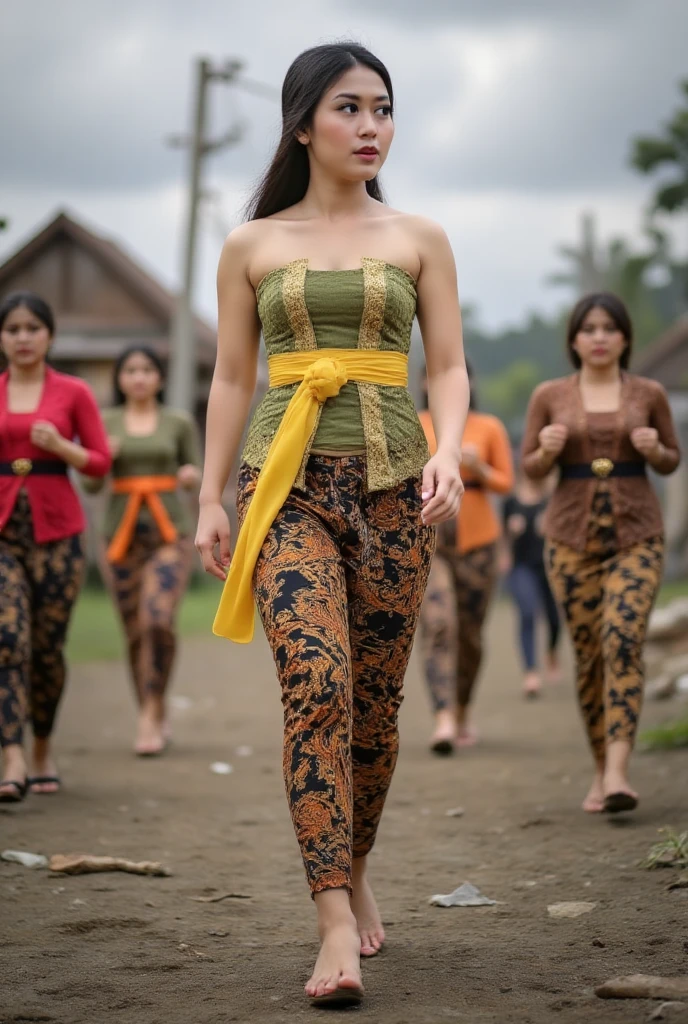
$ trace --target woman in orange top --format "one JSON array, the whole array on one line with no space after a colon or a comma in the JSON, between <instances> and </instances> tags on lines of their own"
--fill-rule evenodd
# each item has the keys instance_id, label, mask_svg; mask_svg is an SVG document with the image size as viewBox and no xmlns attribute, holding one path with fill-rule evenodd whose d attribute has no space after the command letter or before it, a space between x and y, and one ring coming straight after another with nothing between
<instances>
[{"instance_id":1,"label":"woman in orange top","mask_svg":"<svg viewBox=\"0 0 688 1024\"><path fill-rule=\"evenodd\" d=\"M497 549L501 531L500 523L490 498L490 493L507 494L513 488L514 478L511 447L505 427L496 417L477 412L471 386L471 403L462 444L462 476L465 492L458 519L441 527L420 620L420 632L428 687L436 718L430 749L439 754L450 754L456 746L469 746L475 744L477 736L469 721L469 707L482 658L482 630L497 574ZM420 417L431 451L435 451L435 438L429 411L422 411Z\"/></svg>"}]
</instances>

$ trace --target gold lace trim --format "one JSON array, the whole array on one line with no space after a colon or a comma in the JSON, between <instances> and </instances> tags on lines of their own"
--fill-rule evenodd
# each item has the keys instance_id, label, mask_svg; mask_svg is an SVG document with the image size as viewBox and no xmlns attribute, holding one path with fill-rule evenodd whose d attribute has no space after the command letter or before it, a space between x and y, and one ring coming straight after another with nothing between
<instances>
[{"instance_id":1,"label":"gold lace trim","mask_svg":"<svg viewBox=\"0 0 688 1024\"><path fill-rule=\"evenodd\" d=\"M284 272L282 286L282 295L284 305L290 325L294 335L295 349L301 351L317 349L317 341L305 300L305 282L308 265L308 259L298 259L287 265Z\"/></svg>"},{"instance_id":2,"label":"gold lace trim","mask_svg":"<svg viewBox=\"0 0 688 1024\"><path fill-rule=\"evenodd\" d=\"M384 321L387 288L385 271L387 266L384 261L372 258L364 257L361 261L363 271L364 303L358 342L358 349L378 349L380 345L380 337Z\"/></svg>"},{"instance_id":3,"label":"gold lace trim","mask_svg":"<svg viewBox=\"0 0 688 1024\"><path fill-rule=\"evenodd\" d=\"M379 388L371 384L357 384L368 459L368 485L371 490L383 489L392 485L394 475L390 463ZM358 347L362 349L379 349L386 302L386 289L385 262L376 259L362 258L364 302L358 341Z\"/></svg>"}]
</instances>

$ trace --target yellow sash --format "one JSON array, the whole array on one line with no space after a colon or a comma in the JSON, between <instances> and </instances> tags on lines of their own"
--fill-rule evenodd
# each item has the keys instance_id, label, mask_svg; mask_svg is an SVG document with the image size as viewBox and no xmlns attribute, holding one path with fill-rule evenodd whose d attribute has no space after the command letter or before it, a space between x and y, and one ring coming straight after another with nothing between
<instances>
[{"instance_id":1,"label":"yellow sash","mask_svg":"<svg viewBox=\"0 0 688 1024\"><path fill-rule=\"evenodd\" d=\"M294 484L310 439L317 424L319 407L329 398L335 397L348 381L390 386L405 387L408 381L408 358L400 352L358 349L330 349L287 353L271 357L268 362L270 387L278 387L301 382L289 404L273 440L258 479L253 497L239 534L213 626L214 633L239 643L250 643L254 630L254 607L252 584L255 565L270 527Z\"/></svg>"}]
</instances>

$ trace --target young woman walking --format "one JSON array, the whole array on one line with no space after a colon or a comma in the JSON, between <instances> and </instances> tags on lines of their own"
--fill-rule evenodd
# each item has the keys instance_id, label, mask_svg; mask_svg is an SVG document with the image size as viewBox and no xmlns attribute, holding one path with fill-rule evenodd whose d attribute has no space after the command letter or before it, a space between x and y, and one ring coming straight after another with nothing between
<instances>
[{"instance_id":1,"label":"young woman walking","mask_svg":"<svg viewBox=\"0 0 688 1024\"><path fill-rule=\"evenodd\" d=\"M595 777L582 807L589 812L633 810L639 800L627 776L643 694L643 646L648 619L661 580L663 559L663 526L659 503L647 476L647 466L665 476L675 470L681 458L665 391L657 382L628 374L632 343L632 325L626 308L616 296L603 292L582 298L571 313L567 336L568 351L576 374L543 384L534 393L528 411L523 446L523 468L533 479L544 478L558 463L561 477L545 515L546 561L550 581L568 624L576 654L579 702L595 762Z\"/></svg>"},{"instance_id":2,"label":"young woman walking","mask_svg":"<svg viewBox=\"0 0 688 1024\"><path fill-rule=\"evenodd\" d=\"M252 638L255 598L276 661L285 713L284 770L288 800L318 918L322 949L305 991L317 1002L357 1003L362 995L360 955L375 955L385 936L365 870L398 754L397 718L403 680L434 545L434 524L456 516L461 493L460 444L468 400L454 262L446 237L435 224L384 206L377 175L387 156L394 132L392 83L385 67L374 55L355 43L318 46L300 55L288 70L282 92L283 134L274 158L250 206L250 221L231 233L218 266L219 349L208 409L207 443L197 544L207 570L222 579L230 562L229 522L220 502L254 392L261 327L268 354L271 386L254 417L243 454L237 491L241 526L214 631L242 643ZM407 356L415 312L422 327L438 449L431 460L407 384Z\"/></svg>"},{"instance_id":3,"label":"young woman walking","mask_svg":"<svg viewBox=\"0 0 688 1024\"><path fill-rule=\"evenodd\" d=\"M548 480L531 480L521 471L518 475L514 493L507 498L503 507L504 526L501 570L506 578L506 585L516 607L518 619L518 639L524 671L523 692L527 698L537 697L541 690L541 676L538 666L536 635L538 619L544 614L548 630L547 657L547 678L553 682L561 678L557 649L560 631L559 612L548 581L544 561L544 515L549 499Z\"/></svg>"},{"instance_id":4,"label":"young woman walking","mask_svg":"<svg viewBox=\"0 0 688 1024\"><path fill-rule=\"evenodd\" d=\"M140 757L162 754L169 736L166 707L166 696L176 651L175 617L191 572L193 553L190 515L178 492L197 488L200 481L200 451L196 425L190 416L163 405L164 368L156 352L146 346L134 345L123 352L116 364L114 374L114 407L103 412L113 457L112 479L103 525L107 545L106 574L126 633L129 665L139 714L135 751ZM85 482L85 489L95 493L104 482Z\"/></svg>"},{"instance_id":5,"label":"young woman walking","mask_svg":"<svg viewBox=\"0 0 688 1024\"><path fill-rule=\"evenodd\" d=\"M22 801L29 787L34 794L55 794L61 787L50 740L67 675L63 652L72 609L81 585L84 565L80 536L85 527L83 511L68 476L69 466L98 478L109 472L110 460L107 439L95 399L85 382L50 369L45 362L54 333L54 317L49 305L31 292L16 292L0 303L0 347L9 367L0 377L0 745L2 749L2 780L0 784L0 802ZM24 728L29 717L34 731L30 775L23 747Z\"/></svg>"},{"instance_id":6,"label":"young woman walking","mask_svg":"<svg viewBox=\"0 0 688 1024\"><path fill-rule=\"evenodd\" d=\"M439 532L438 543L420 616L420 631L427 684L435 716L435 728L430 744L432 752L442 755L451 754L455 747L467 747L476 744L477 734L470 720L470 712L483 655L483 628L496 580L498 543L501 529L490 495L508 493L513 485L513 463L510 443L506 429L497 418L477 411L473 376L469 369L471 400L462 445L462 475L466 491L458 520L446 524ZM423 411L420 416L432 453L437 445L429 412Z\"/></svg>"}]
</instances>

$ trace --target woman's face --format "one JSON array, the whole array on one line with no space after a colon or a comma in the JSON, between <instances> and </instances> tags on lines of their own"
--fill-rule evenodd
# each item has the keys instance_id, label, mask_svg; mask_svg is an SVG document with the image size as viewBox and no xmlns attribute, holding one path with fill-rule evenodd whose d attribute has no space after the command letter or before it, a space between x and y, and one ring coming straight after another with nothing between
<instances>
[{"instance_id":1,"label":"woman's face","mask_svg":"<svg viewBox=\"0 0 688 1024\"><path fill-rule=\"evenodd\" d=\"M162 380L159 371L155 365L144 353L135 352L127 357L118 374L118 385L125 398L140 402L156 397L162 388Z\"/></svg>"},{"instance_id":2,"label":"woman's face","mask_svg":"<svg viewBox=\"0 0 688 1024\"><path fill-rule=\"evenodd\" d=\"M394 133L389 94L381 77L369 68L359 65L346 72L325 94L316 108L312 127L297 134L299 141L308 146L311 160L332 176L352 182L370 180L376 176L386 159Z\"/></svg>"},{"instance_id":3,"label":"woman's face","mask_svg":"<svg viewBox=\"0 0 688 1024\"><path fill-rule=\"evenodd\" d=\"M573 348L585 366L603 369L619 361L627 345L626 339L610 314L600 307L593 307L586 316L573 342Z\"/></svg>"},{"instance_id":4,"label":"woman's face","mask_svg":"<svg viewBox=\"0 0 688 1024\"><path fill-rule=\"evenodd\" d=\"M44 361L50 346L52 338L51 333L46 324L26 307L20 306L10 312L5 319L0 332L0 345L10 365L22 369L31 369Z\"/></svg>"}]
</instances>

